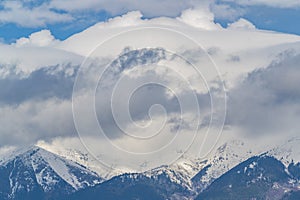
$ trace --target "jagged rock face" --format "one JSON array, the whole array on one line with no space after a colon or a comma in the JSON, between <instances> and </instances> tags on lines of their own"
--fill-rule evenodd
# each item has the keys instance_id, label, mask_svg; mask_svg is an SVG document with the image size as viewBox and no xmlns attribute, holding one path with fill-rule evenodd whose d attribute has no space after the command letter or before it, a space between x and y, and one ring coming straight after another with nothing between
<instances>
[{"instance_id":1,"label":"jagged rock face","mask_svg":"<svg viewBox=\"0 0 300 200\"><path fill-rule=\"evenodd\" d=\"M162 48L150 48L146 49L147 48L143 49L137 50L124 49L124 52L116 59L112 62L111 66L120 70L121 71L125 69L128 69L136 66L140 66L142 65L158 63L159 61L167 58L167 54L165 50Z\"/></svg>"},{"instance_id":2,"label":"jagged rock face","mask_svg":"<svg viewBox=\"0 0 300 200\"><path fill-rule=\"evenodd\" d=\"M0 189L1 187L0 199L55 199L72 193L79 189L83 189L87 187L92 186L103 181L99 176L80 165L70 161L66 160L61 157L46 151L38 147L34 147L24 152L11 157L5 160L0 162Z\"/></svg>"}]
</instances>

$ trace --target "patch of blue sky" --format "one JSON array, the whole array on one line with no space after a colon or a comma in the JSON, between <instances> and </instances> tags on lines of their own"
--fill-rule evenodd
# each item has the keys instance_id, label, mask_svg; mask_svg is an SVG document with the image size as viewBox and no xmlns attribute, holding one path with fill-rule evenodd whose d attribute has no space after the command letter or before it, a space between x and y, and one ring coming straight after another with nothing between
<instances>
[{"instance_id":1,"label":"patch of blue sky","mask_svg":"<svg viewBox=\"0 0 300 200\"><path fill-rule=\"evenodd\" d=\"M63 40L67 38L72 35L82 31L98 22L107 21L111 16L110 14L104 11L94 12L87 11L85 12L76 13L75 15L77 15L73 21L69 22L60 23L52 24L48 24L42 27L23 27L19 25L12 23L8 23L0 24L0 37L2 42L10 44L14 42L18 39L22 37L27 37L31 34L35 32L39 31L43 29L47 29L51 31L52 34L56 39Z\"/></svg>"},{"instance_id":2,"label":"patch of blue sky","mask_svg":"<svg viewBox=\"0 0 300 200\"><path fill-rule=\"evenodd\" d=\"M267 30L285 33L294 34L300 35L300 28L299 24L300 18L300 8L279 8L264 6L249 6L247 7L241 7L246 11L241 17L248 20L252 23L259 29ZM234 20L222 19L216 19L215 22L220 23L224 27L226 27L228 23L232 23Z\"/></svg>"}]
</instances>

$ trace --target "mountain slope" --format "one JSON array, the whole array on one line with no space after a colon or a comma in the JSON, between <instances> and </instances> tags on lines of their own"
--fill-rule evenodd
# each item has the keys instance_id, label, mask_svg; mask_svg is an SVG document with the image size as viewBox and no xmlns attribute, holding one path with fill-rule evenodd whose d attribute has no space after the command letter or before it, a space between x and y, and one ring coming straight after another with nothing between
<instances>
[{"instance_id":1,"label":"mountain slope","mask_svg":"<svg viewBox=\"0 0 300 200\"><path fill-rule=\"evenodd\" d=\"M0 161L0 189L1 187L0 199L55 199L87 187L92 186L103 181L98 175L90 171L86 168L73 162L69 161L38 147L32 147L24 151L19 152L14 155L4 159L5 160Z\"/></svg>"},{"instance_id":2,"label":"mountain slope","mask_svg":"<svg viewBox=\"0 0 300 200\"><path fill-rule=\"evenodd\" d=\"M69 199L75 200L88 199L95 199L99 197L106 200L131 199L151 200L153 199L157 200L170 199L184 199L184 197L190 196L190 191L189 191L179 183L173 182L170 178L167 172L161 171L162 172L149 177L142 173L138 174L124 174L113 178L105 182L94 187L83 190L73 194Z\"/></svg>"},{"instance_id":3,"label":"mountain slope","mask_svg":"<svg viewBox=\"0 0 300 200\"><path fill-rule=\"evenodd\" d=\"M81 165L56 155L38 147L34 147L15 153L0 161L0 199L79 199L123 199L127 200L136 199L168 199L172 200L183 199L272 199L299 199L300 189L300 165L298 157L298 144L300 140L294 138L262 154L253 153L242 141L228 141L217 149L213 155L205 160L185 156L176 162L168 166L166 165L140 173L124 173L105 181L97 175Z\"/></svg>"},{"instance_id":4,"label":"mountain slope","mask_svg":"<svg viewBox=\"0 0 300 200\"><path fill-rule=\"evenodd\" d=\"M295 177L289 170L294 167L293 171L300 172L299 166L290 164L290 167L286 168L282 162L273 157L265 155L252 157L233 168L214 181L210 186L201 193L200 193L196 199L250 199L281 199L284 197L288 198L298 194L300 189L299 186L299 178Z\"/></svg>"}]
</instances>

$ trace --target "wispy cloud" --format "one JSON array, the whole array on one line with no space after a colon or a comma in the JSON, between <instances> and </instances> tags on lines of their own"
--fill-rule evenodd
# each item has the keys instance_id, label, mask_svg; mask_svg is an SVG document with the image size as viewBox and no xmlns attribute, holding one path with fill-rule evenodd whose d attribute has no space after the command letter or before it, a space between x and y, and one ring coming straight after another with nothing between
<instances>
[{"instance_id":1,"label":"wispy cloud","mask_svg":"<svg viewBox=\"0 0 300 200\"><path fill-rule=\"evenodd\" d=\"M273 1L267 0L221 0L221 2L233 2L240 5L250 6L253 5L263 5L272 7L287 8L293 8L300 7L300 2L297 0L287 0L283 1L279 0L271 0Z\"/></svg>"},{"instance_id":2,"label":"wispy cloud","mask_svg":"<svg viewBox=\"0 0 300 200\"><path fill-rule=\"evenodd\" d=\"M52 24L64 22L69 22L73 20L74 19L70 14L58 12L50 9L47 5L44 4L36 6L30 7L26 7L23 3L22 1L2 1L1 3L2 9L0 9L0 21L2 24L5 23L14 23L20 26L27 27L38 27L45 26L48 24Z\"/></svg>"}]
</instances>

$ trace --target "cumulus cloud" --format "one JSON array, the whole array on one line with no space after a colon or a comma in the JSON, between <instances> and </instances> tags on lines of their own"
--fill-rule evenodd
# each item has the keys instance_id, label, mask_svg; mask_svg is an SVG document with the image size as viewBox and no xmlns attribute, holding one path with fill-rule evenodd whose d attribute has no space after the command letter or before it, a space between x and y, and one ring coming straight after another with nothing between
<instances>
[{"instance_id":1,"label":"cumulus cloud","mask_svg":"<svg viewBox=\"0 0 300 200\"><path fill-rule=\"evenodd\" d=\"M75 20L95 22L95 15L104 12L109 16L116 16L124 14L131 11L139 10L147 18L151 18L160 16L177 17L181 15L182 11L187 10L198 10L198 17L189 17L189 12L185 13L185 19L193 20L190 23L208 26L207 22L202 22L205 18L210 21L216 19L224 19L233 21L242 16L247 12L246 6L257 5L264 5L285 8L297 8L300 6L299 1L295 0L282 1L278 0L274 1L262 0L252 0L254 1L243 0L239 1L235 0L180 0L175 3L171 0L141 0L143 1L137 0L103 0L99 1L91 0L84 1L78 0L71 1L63 0L42 0L37 2L17 0L18 1L5 1L1 2L0 15L0 23L13 23L25 27L44 27L49 24L64 23L69 23ZM213 24L208 25L212 26Z\"/></svg>"},{"instance_id":2,"label":"cumulus cloud","mask_svg":"<svg viewBox=\"0 0 300 200\"><path fill-rule=\"evenodd\" d=\"M108 0L95 1L93 0L82 1L78 0L70 1L60 0L40 1L36 3L29 1L16 0L18 1L4 1L0 10L0 22L5 23L14 23L24 27L42 27L50 24L70 22L82 19L94 21L94 15L104 11L110 16L115 16L124 14L131 11L140 11L144 17L149 18L160 16L175 17L182 15L186 22L188 22L198 26L213 27L214 13L217 19L224 18L233 20L240 16L244 13L243 9L233 7L224 3L223 4L217 3L213 0L198 1L190 0L180 0L175 3L171 0L157 0L151 1L145 0L141 1L135 0L127 0L123 1L115 0L112 2ZM181 12L185 10L189 10L183 13ZM190 15L191 11L195 14Z\"/></svg>"},{"instance_id":3,"label":"cumulus cloud","mask_svg":"<svg viewBox=\"0 0 300 200\"><path fill-rule=\"evenodd\" d=\"M41 30L41 31L33 33L27 38L25 37L20 38L16 41L16 45L17 47L24 46L37 46L41 47L46 46L53 45L59 41L57 40L56 40L49 30Z\"/></svg>"},{"instance_id":4,"label":"cumulus cloud","mask_svg":"<svg viewBox=\"0 0 300 200\"><path fill-rule=\"evenodd\" d=\"M214 14L211 12L210 12L208 8L199 8L197 9L190 9L184 10L178 20L182 21L185 23L195 27L201 28L207 30L211 30L220 29L221 27L220 25L215 23L214 20Z\"/></svg>"},{"instance_id":5,"label":"cumulus cloud","mask_svg":"<svg viewBox=\"0 0 300 200\"><path fill-rule=\"evenodd\" d=\"M256 29L255 25L254 25L250 22L247 20L243 18L240 18L239 20L233 23L229 24L227 28L229 29L244 30L254 30Z\"/></svg>"},{"instance_id":6,"label":"cumulus cloud","mask_svg":"<svg viewBox=\"0 0 300 200\"><path fill-rule=\"evenodd\" d=\"M84 1L78 0L71 1L59 0L53 0L47 1L43 0L38 2L17 0L18 1L5 1L1 2L0 13L0 23L13 23L25 27L43 27L49 24L62 23L71 22L75 20L82 20L95 22L94 17L99 13L104 11L108 13L109 16L115 16L124 14L131 11L139 10L146 17L168 16L173 17L180 15L181 11L195 6L195 2L191 0L186 1L184 0L180 0L175 3L171 0L157 0L151 1L145 0L141 1L137 0L127 0L123 1L115 0L113 2L109 0L103 0L99 1L91 0ZM202 2L197 4L198 6L207 7L207 2L202 6Z\"/></svg>"}]
</instances>

